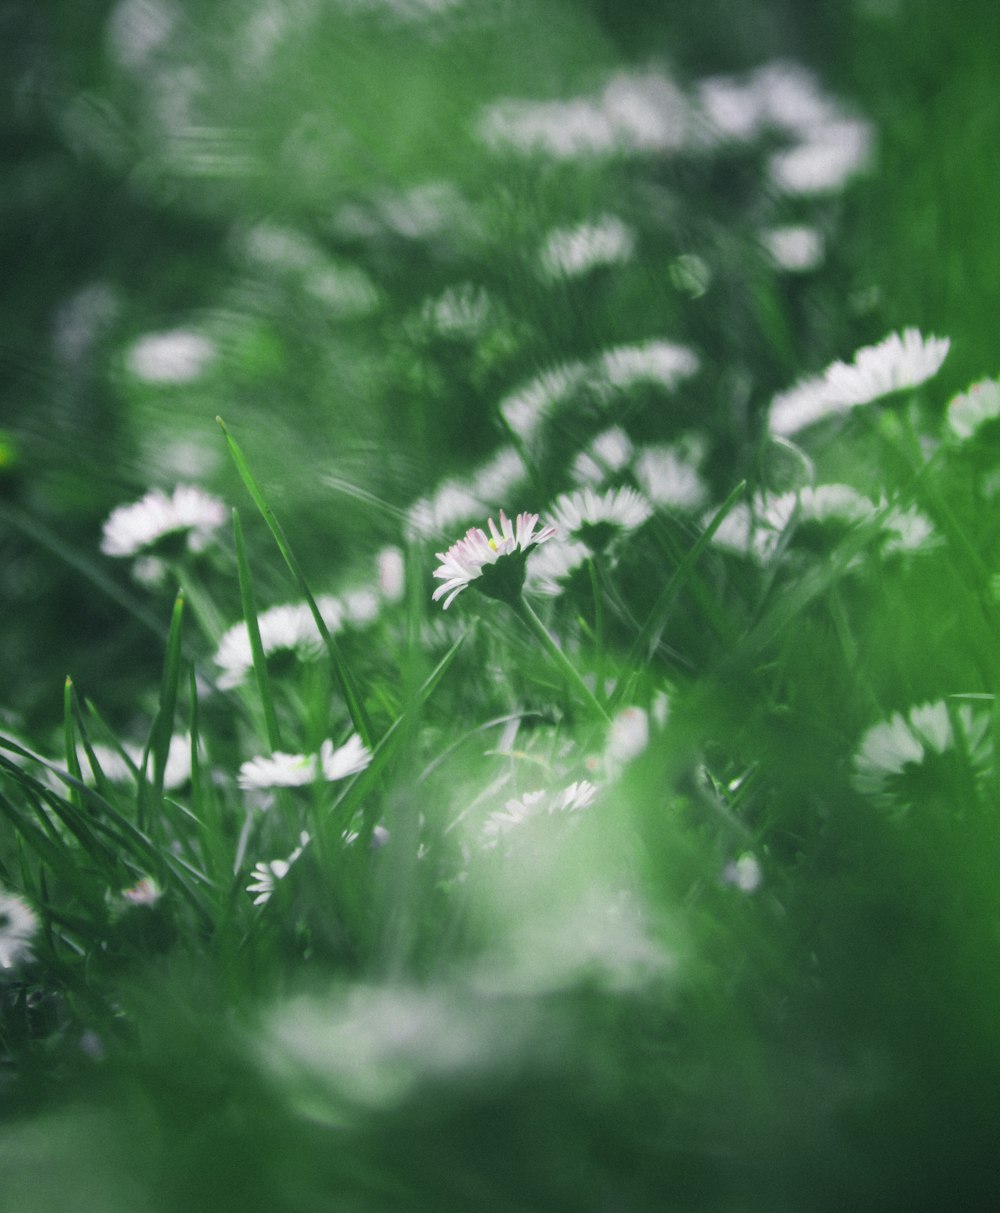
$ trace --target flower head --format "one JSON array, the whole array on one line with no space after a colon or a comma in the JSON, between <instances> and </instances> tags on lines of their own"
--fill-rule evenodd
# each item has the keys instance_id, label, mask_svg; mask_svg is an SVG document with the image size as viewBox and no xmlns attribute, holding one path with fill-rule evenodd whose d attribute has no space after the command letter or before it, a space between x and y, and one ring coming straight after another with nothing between
<instances>
[{"instance_id":1,"label":"flower head","mask_svg":"<svg viewBox=\"0 0 1000 1213\"><path fill-rule=\"evenodd\" d=\"M588 487L579 491L560 495L553 504L553 513L560 532L570 539L584 543L592 551L602 551L616 538L641 526L653 513L647 500L637 491L629 487L608 490L600 494Z\"/></svg>"},{"instance_id":2,"label":"flower head","mask_svg":"<svg viewBox=\"0 0 1000 1213\"><path fill-rule=\"evenodd\" d=\"M303 786L311 783L320 778L332 783L364 770L370 763L372 755L356 733L340 748L334 749L332 741L325 739L318 754L295 754L276 751L269 756L258 756L242 764L238 778L239 786L246 790Z\"/></svg>"},{"instance_id":3,"label":"flower head","mask_svg":"<svg viewBox=\"0 0 1000 1213\"><path fill-rule=\"evenodd\" d=\"M0 971L11 969L21 960L27 957L30 951L30 942L38 928L37 918L33 910L18 896L0 890Z\"/></svg>"},{"instance_id":4,"label":"flower head","mask_svg":"<svg viewBox=\"0 0 1000 1213\"><path fill-rule=\"evenodd\" d=\"M510 602L518 598L524 585L526 552L533 546L545 542L555 534L555 528L547 525L535 530L539 520L538 514L520 513L513 524L501 509L499 514L500 528L496 526L492 518L488 520L489 536L480 528L469 528L464 538L451 546L446 552L436 554L442 563L432 575L443 583L433 592L432 601L445 597L443 605L446 610L456 596L470 584L474 584L486 596Z\"/></svg>"},{"instance_id":5,"label":"flower head","mask_svg":"<svg viewBox=\"0 0 1000 1213\"><path fill-rule=\"evenodd\" d=\"M159 489L152 490L137 502L114 509L104 524L101 549L106 555L129 557L151 548L168 535L177 534L182 536L188 551L200 551L206 547L214 531L226 521L224 502L195 486L181 484L169 496Z\"/></svg>"},{"instance_id":6,"label":"flower head","mask_svg":"<svg viewBox=\"0 0 1000 1213\"><path fill-rule=\"evenodd\" d=\"M311 840L309 834L303 830L299 837L299 844L286 859L276 859L269 862L259 862L255 865L250 883L246 888L247 892L253 894L253 905L264 905L273 894L277 883L285 877L293 864L301 855Z\"/></svg>"}]
</instances>

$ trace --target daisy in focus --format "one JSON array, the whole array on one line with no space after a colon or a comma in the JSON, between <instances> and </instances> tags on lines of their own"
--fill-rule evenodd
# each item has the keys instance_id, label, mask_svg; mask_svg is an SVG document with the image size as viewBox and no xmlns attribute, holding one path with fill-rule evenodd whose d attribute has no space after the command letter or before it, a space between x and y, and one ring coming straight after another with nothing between
<instances>
[{"instance_id":1,"label":"daisy in focus","mask_svg":"<svg viewBox=\"0 0 1000 1213\"><path fill-rule=\"evenodd\" d=\"M554 526L542 526L536 531L539 520L538 514L520 513L513 524L501 509L499 529L491 517L488 521L489 535L478 526L468 530L465 537L437 556L442 563L431 575L443 583L431 594L434 602L444 597L443 608L447 609L458 594L471 584L487 597L511 603L519 598L524 584L526 554L529 549L552 538L556 532Z\"/></svg>"},{"instance_id":2,"label":"daisy in focus","mask_svg":"<svg viewBox=\"0 0 1000 1213\"><path fill-rule=\"evenodd\" d=\"M38 928L38 920L33 910L19 896L0 890L0 972L11 969L30 954L30 943Z\"/></svg>"}]
</instances>

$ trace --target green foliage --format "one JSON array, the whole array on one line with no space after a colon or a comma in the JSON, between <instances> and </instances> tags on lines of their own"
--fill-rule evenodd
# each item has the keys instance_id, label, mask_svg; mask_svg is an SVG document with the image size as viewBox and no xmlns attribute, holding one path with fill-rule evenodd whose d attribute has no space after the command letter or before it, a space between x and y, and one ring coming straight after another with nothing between
<instances>
[{"instance_id":1,"label":"green foliage","mask_svg":"<svg viewBox=\"0 0 1000 1213\"><path fill-rule=\"evenodd\" d=\"M998 844L998 418L988 227L996 174L990 113L998 29L985 0L967 25L922 0L827 6L386 0L376 3L123 3L100 6L9 4L3 19L5 340L11 374L0 396L0 581L6 631L0 670L0 1210L164 1210L920 1210L996 1204Z\"/></svg>"}]
</instances>

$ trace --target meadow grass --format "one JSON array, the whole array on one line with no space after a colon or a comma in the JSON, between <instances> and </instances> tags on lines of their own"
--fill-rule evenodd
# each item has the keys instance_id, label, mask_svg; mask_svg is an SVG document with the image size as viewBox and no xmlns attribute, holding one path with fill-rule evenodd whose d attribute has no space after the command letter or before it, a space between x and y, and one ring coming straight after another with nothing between
<instances>
[{"instance_id":1,"label":"meadow grass","mask_svg":"<svg viewBox=\"0 0 1000 1213\"><path fill-rule=\"evenodd\" d=\"M671 13L644 5L399 4L208 7L121 4L85 32L62 9L45 46L66 76L38 124L59 149L50 172L91 201L128 197L119 249L49 287L50 330L37 412L13 403L0 444L7 639L0 744L0 1210L195 1210L745 1211L989 1207L998 1085L996 684L999 382L976 290L953 307L953 275L976 258L964 236L942 262L939 298L904 268L927 235L903 160L918 136L944 157L949 117L982 102L989 60L971 35L948 34L965 68L936 93L927 123L907 104L930 75L937 24L919 2L817 9L817 26L781 2L724 20L721 5ZM147 234L154 277L145 281L125 255ZM27 198L30 156L15 178Z\"/></svg>"}]
</instances>

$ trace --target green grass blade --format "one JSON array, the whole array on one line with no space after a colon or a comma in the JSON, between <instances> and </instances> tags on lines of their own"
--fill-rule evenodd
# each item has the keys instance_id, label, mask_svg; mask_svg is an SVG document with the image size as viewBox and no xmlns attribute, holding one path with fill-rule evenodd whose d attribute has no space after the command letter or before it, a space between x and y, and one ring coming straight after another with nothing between
<instances>
[{"instance_id":1,"label":"green grass blade","mask_svg":"<svg viewBox=\"0 0 1000 1213\"><path fill-rule=\"evenodd\" d=\"M373 731L353 679L340 651L324 620L307 583L303 572L276 517L264 498L243 454L221 417L216 417L217 422L225 435L228 449L243 483L268 526L289 569L312 614L318 630L329 654L336 678L355 729L367 746L372 746Z\"/></svg>"},{"instance_id":2,"label":"green grass blade","mask_svg":"<svg viewBox=\"0 0 1000 1213\"><path fill-rule=\"evenodd\" d=\"M67 676L64 686L63 708L64 746L67 769L75 778L82 781L82 774L78 756L74 723L73 702L73 686L71 678ZM81 802L76 793L70 792L71 797L80 808Z\"/></svg>"},{"instance_id":3,"label":"green grass blade","mask_svg":"<svg viewBox=\"0 0 1000 1213\"><path fill-rule=\"evenodd\" d=\"M184 594L182 590L177 594L172 613L158 709L151 733L148 749L153 762L153 804L158 807L162 801L165 770L173 729L178 689L182 666L182 637L184 606Z\"/></svg>"},{"instance_id":4,"label":"green grass blade","mask_svg":"<svg viewBox=\"0 0 1000 1213\"><path fill-rule=\"evenodd\" d=\"M268 743L272 752L282 749L280 731L258 622L256 604L249 564L247 559L243 531L238 510L233 508L233 522L238 574L243 612L251 650L253 667L264 715Z\"/></svg>"},{"instance_id":5,"label":"green grass blade","mask_svg":"<svg viewBox=\"0 0 1000 1213\"><path fill-rule=\"evenodd\" d=\"M695 565L725 519L741 498L746 488L746 481L742 480L736 485L712 518L708 526L680 563L660 594L635 640L624 663L624 669L634 668L641 659L642 653L658 629L665 613L690 579ZM609 699L608 712L613 712L620 704L627 683L621 681Z\"/></svg>"}]
</instances>

